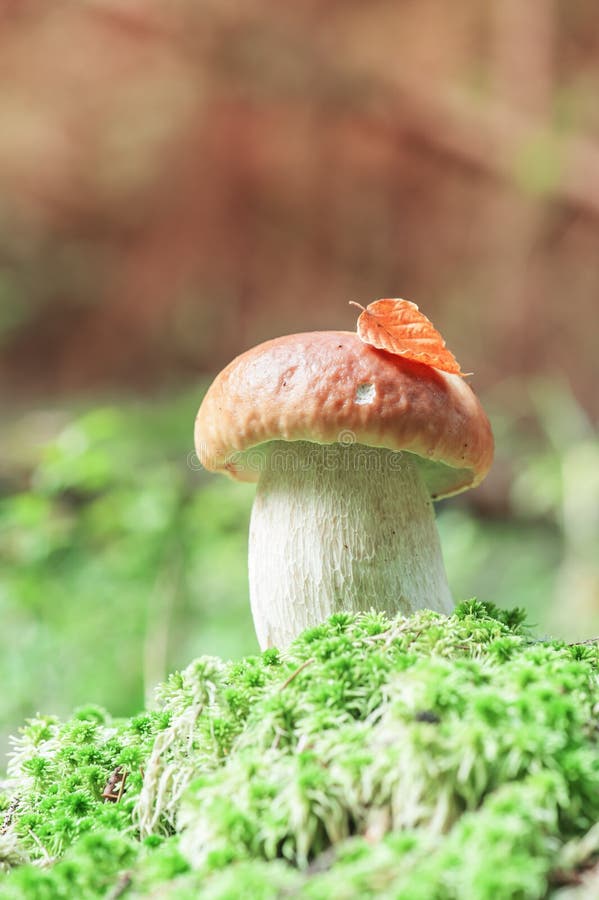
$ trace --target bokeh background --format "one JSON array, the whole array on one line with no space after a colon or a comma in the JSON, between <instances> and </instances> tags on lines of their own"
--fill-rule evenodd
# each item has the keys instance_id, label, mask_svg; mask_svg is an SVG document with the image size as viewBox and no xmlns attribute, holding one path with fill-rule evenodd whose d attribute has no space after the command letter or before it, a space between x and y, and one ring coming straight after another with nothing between
<instances>
[{"instance_id":1,"label":"bokeh background","mask_svg":"<svg viewBox=\"0 0 599 900\"><path fill-rule=\"evenodd\" d=\"M478 490L438 505L439 523L450 583L458 600L472 596L526 608L537 633L581 640L599 631L599 41L599 21L593 0L401 0L279 2L262 0L0 0L0 741L36 710L59 712L94 701L121 715L138 709L164 674L202 652L233 656L256 649L246 596L246 534L253 489L205 474L192 462L192 419L210 378L232 356L261 340L297 330L355 327L355 311L346 303L399 295L415 300L446 337L492 417L498 454L492 474Z\"/></svg>"}]
</instances>

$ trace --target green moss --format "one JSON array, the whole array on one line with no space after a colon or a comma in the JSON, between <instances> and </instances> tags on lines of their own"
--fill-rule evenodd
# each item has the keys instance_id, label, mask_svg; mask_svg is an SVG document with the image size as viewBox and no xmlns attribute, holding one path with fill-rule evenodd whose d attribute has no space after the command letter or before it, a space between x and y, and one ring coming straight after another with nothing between
<instances>
[{"instance_id":1,"label":"green moss","mask_svg":"<svg viewBox=\"0 0 599 900\"><path fill-rule=\"evenodd\" d=\"M94 706L79 710L68 723L44 716L29 722L15 741L8 775L0 794L0 898L141 897L155 891L160 897L269 898L300 896L309 898L396 897L427 900L513 900L551 897L558 875L584 868L598 851L599 840L589 838L599 817L598 684L598 646L535 642L523 627L522 615L470 600L449 619L429 612L389 621L380 615L338 616L303 634L286 654L271 651L230 664L205 656L170 678L158 691L157 708L127 720L115 720ZM118 800L105 802L107 789Z\"/></svg>"}]
</instances>

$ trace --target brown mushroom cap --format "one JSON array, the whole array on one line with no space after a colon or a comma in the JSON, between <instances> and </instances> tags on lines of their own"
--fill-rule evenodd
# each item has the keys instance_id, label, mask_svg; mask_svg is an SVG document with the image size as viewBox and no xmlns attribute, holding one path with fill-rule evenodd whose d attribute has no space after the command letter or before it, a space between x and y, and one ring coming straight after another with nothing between
<instances>
[{"instance_id":1,"label":"brown mushroom cap","mask_svg":"<svg viewBox=\"0 0 599 900\"><path fill-rule=\"evenodd\" d=\"M477 398L464 379L371 347L352 332L327 331L290 335L266 342L238 356L217 376L203 400L196 421L195 434L196 450L203 465L211 471L224 472L241 481L257 481L260 473L260 446L274 440L314 442L318 444L353 443L415 454L431 496L438 499L474 486L485 478L493 458L493 438L489 422Z\"/></svg>"}]
</instances>

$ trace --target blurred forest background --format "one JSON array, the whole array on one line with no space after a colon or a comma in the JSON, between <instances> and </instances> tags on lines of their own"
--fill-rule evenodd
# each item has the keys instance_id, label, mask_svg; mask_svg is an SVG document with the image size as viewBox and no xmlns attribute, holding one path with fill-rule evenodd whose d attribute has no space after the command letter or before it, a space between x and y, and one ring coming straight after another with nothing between
<instances>
[{"instance_id":1,"label":"blurred forest background","mask_svg":"<svg viewBox=\"0 0 599 900\"><path fill-rule=\"evenodd\" d=\"M97 702L119 715L138 710L158 679L199 653L235 655L256 650L247 601L246 534L253 489L202 473L191 456L193 419L210 376L237 353L266 338L301 330L355 327L355 312L346 303L400 295L416 301L445 336L491 415L497 442L497 463L483 487L438 506L444 553L453 594L526 607L537 632L575 640L599 631L599 21L593 0L388 0L281 3L268 0L0 0L0 741L36 710L62 713L78 703Z\"/></svg>"}]
</instances>

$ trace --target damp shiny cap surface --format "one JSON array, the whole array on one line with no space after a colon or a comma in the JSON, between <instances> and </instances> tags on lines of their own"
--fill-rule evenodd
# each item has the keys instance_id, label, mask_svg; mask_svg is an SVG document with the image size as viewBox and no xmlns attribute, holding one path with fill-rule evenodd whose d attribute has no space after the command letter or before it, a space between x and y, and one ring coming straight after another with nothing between
<instances>
[{"instance_id":1,"label":"damp shiny cap surface","mask_svg":"<svg viewBox=\"0 0 599 900\"><path fill-rule=\"evenodd\" d=\"M202 464L211 471L223 472L241 481L258 481L260 454L271 441L309 441L319 444L351 443L415 454L432 498L447 496L477 485L486 475L493 459L493 439L490 424L476 396L465 379L366 345L354 332L328 331L289 335L262 343L234 359L215 379L205 395L196 419L195 434L196 451Z\"/></svg>"}]
</instances>

